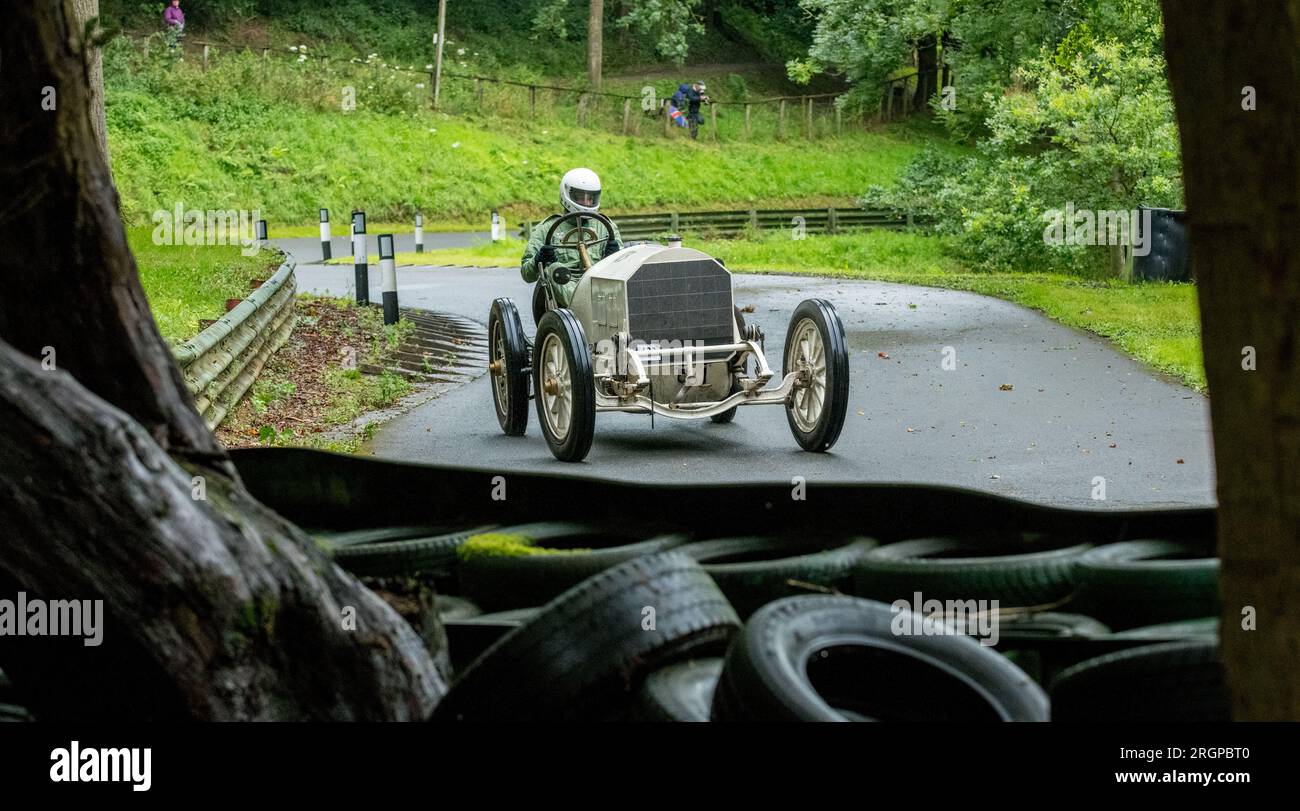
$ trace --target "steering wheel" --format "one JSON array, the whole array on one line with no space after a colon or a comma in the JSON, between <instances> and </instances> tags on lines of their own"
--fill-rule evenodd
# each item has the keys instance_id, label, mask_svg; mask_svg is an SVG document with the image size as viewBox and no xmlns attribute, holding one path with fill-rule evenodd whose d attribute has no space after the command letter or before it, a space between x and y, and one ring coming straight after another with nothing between
<instances>
[{"instance_id":1,"label":"steering wheel","mask_svg":"<svg viewBox=\"0 0 1300 811\"><path fill-rule=\"evenodd\" d=\"M579 254L581 271L584 271L591 267L591 261L587 250L603 242L608 245L614 241L614 226L607 216L596 212L571 212L560 217L552 225L545 236L544 245L554 247L577 248ZM604 239L599 238L594 229L581 225L567 232L558 243L552 241L559 226L569 220L593 219L604 225L609 236Z\"/></svg>"}]
</instances>

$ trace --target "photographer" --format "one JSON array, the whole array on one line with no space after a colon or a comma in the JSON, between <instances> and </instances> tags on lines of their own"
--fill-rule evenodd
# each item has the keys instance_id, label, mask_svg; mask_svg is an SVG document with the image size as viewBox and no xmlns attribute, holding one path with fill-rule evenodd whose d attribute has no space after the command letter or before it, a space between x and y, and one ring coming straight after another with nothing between
<instances>
[{"instance_id":1,"label":"photographer","mask_svg":"<svg viewBox=\"0 0 1300 811\"><path fill-rule=\"evenodd\" d=\"M705 122L700 111L701 104L712 103L710 98L704 93L706 86L702 81L696 81L689 86L681 85L673 98L674 105L679 109L686 109L691 138L698 139L699 126Z\"/></svg>"}]
</instances>

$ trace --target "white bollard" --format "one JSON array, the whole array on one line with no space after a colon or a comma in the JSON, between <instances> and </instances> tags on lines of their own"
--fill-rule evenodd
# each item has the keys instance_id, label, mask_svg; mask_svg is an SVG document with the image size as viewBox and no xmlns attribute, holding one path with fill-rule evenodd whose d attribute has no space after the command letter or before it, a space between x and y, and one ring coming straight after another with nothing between
<instances>
[{"instance_id":1,"label":"white bollard","mask_svg":"<svg viewBox=\"0 0 1300 811\"><path fill-rule=\"evenodd\" d=\"M501 222L499 214L497 210L492 210L491 215L491 238L493 242L499 241L501 237L500 232L500 228Z\"/></svg>"},{"instance_id":2,"label":"white bollard","mask_svg":"<svg viewBox=\"0 0 1300 811\"><path fill-rule=\"evenodd\" d=\"M356 298L358 304L365 305L369 304L368 287L368 256L367 256L365 215L363 211L354 210L352 216L353 246Z\"/></svg>"},{"instance_id":3,"label":"white bollard","mask_svg":"<svg viewBox=\"0 0 1300 811\"><path fill-rule=\"evenodd\" d=\"M327 261L331 259L331 237L328 210L327 208L320 208L320 233L322 249L322 261Z\"/></svg>"},{"instance_id":4,"label":"white bollard","mask_svg":"<svg viewBox=\"0 0 1300 811\"><path fill-rule=\"evenodd\" d=\"M382 297L385 326L397 323L399 318L396 271L393 234L380 234L379 239L379 252L381 267Z\"/></svg>"},{"instance_id":5,"label":"white bollard","mask_svg":"<svg viewBox=\"0 0 1300 811\"><path fill-rule=\"evenodd\" d=\"M415 244L415 253L424 253L424 243L423 220L422 214L417 213L415 217L415 234L414 238Z\"/></svg>"}]
</instances>

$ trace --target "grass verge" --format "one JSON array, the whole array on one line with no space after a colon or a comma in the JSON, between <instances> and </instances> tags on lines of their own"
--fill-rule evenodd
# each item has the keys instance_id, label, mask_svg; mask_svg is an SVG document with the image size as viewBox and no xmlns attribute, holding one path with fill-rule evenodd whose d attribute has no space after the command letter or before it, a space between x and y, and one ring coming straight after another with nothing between
<instances>
[{"instance_id":1,"label":"grass verge","mask_svg":"<svg viewBox=\"0 0 1300 811\"><path fill-rule=\"evenodd\" d=\"M361 415L390 406L414 390L413 383L390 371L377 375L362 374L356 366L369 363L385 367L394 351L415 327L408 321L384 327L379 307L360 307L350 300L300 296L295 302L299 320L288 344L269 360L254 386L217 433L228 447L295 445L354 454L373 433L375 422L356 427L354 423Z\"/></svg>"},{"instance_id":2,"label":"grass verge","mask_svg":"<svg viewBox=\"0 0 1300 811\"><path fill-rule=\"evenodd\" d=\"M200 245L155 245L150 226L127 229L128 244L136 260L143 286L156 321L164 338L175 346L199 333L199 319L218 319L225 311L225 300L233 298L247 298L252 280L269 278L282 262L282 255L276 250L264 250L253 256L244 256L242 246Z\"/></svg>"}]
</instances>

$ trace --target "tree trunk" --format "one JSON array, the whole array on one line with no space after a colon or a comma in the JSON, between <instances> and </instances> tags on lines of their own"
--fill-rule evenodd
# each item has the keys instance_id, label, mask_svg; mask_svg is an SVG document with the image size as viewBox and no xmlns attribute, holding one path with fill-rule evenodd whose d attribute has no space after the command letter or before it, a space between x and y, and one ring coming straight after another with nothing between
<instances>
[{"instance_id":1,"label":"tree trunk","mask_svg":"<svg viewBox=\"0 0 1300 811\"><path fill-rule=\"evenodd\" d=\"M1300 110L1293 101L1300 92L1300 24L1293 4L1260 3L1255 0L1206 0L1193 10L1175 0L1163 0L1166 54L1180 131L1192 261L1198 287L1216 459L1223 610L1221 640L1235 717L1243 720L1300 719L1300 553L1300 231L1295 224L1300 205ZM1243 92L1248 84L1257 92L1257 110L1243 110Z\"/></svg>"},{"instance_id":2,"label":"tree trunk","mask_svg":"<svg viewBox=\"0 0 1300 811\"><path fill-rule=\"evenodd\" d=\"M87 30L88 23L99 18L99 0L69 0L73 7L73 12L76 23L75 35L81 40L81 49L85 55L87 68L87 80L89 91L88 100L91 123L101 151L107 161L109 154L108 150L105 114L103 72L102 65L102 48L89 40L100 27L98 23Z\"/></svg>"},{"instance_id":3,"label":"tree trunk","mask_svg":"<svg viewBox=\"0 0 1300 811\"><path fill-rule=\"evenodd\" d=\"M0 37L6 79L0 87L0 183L9 195L0 205L0 270L8 283L0 308L0 523L7 531L0 549L0 594L26 593L30 600L103 600L103 645L85 648L80 637L0 637L0 662L41 718L342 719L425 718L445 685L416 632L354 578L335 567L306 535L249 496L198 414L149 310L129 251L104 157L97 147L89 116L87 68L77 49L72 10L63 4L9 4ZM57 110L40 111L38 89L50 84L58 91Z\"/></svg>"},{"instance_id":4,"label":"tree trunk","mask_svg":"<svg viewBox=\"0 0 1300 811\"><path fill-rule=\"evenodd\" d=\"M912 109L919 112L928 109L929 100L938 91L937 84L937 72L939 68L937 39L931 35L920 40L916 45L917 61L917 84L912 103Z\"/></svg>"},{"instance_id":5,"label":"tree trunk","mask_svg":"<svg viewBox=\"0 0 1300 811\"><path fill-rule=\"evenodd\" d=\"M603 41L603 30L604 0L590 0L590 7L588 25L588 78L589 86L594 89L600 89L602 85Z\"/></svg>"}]
</instances>

